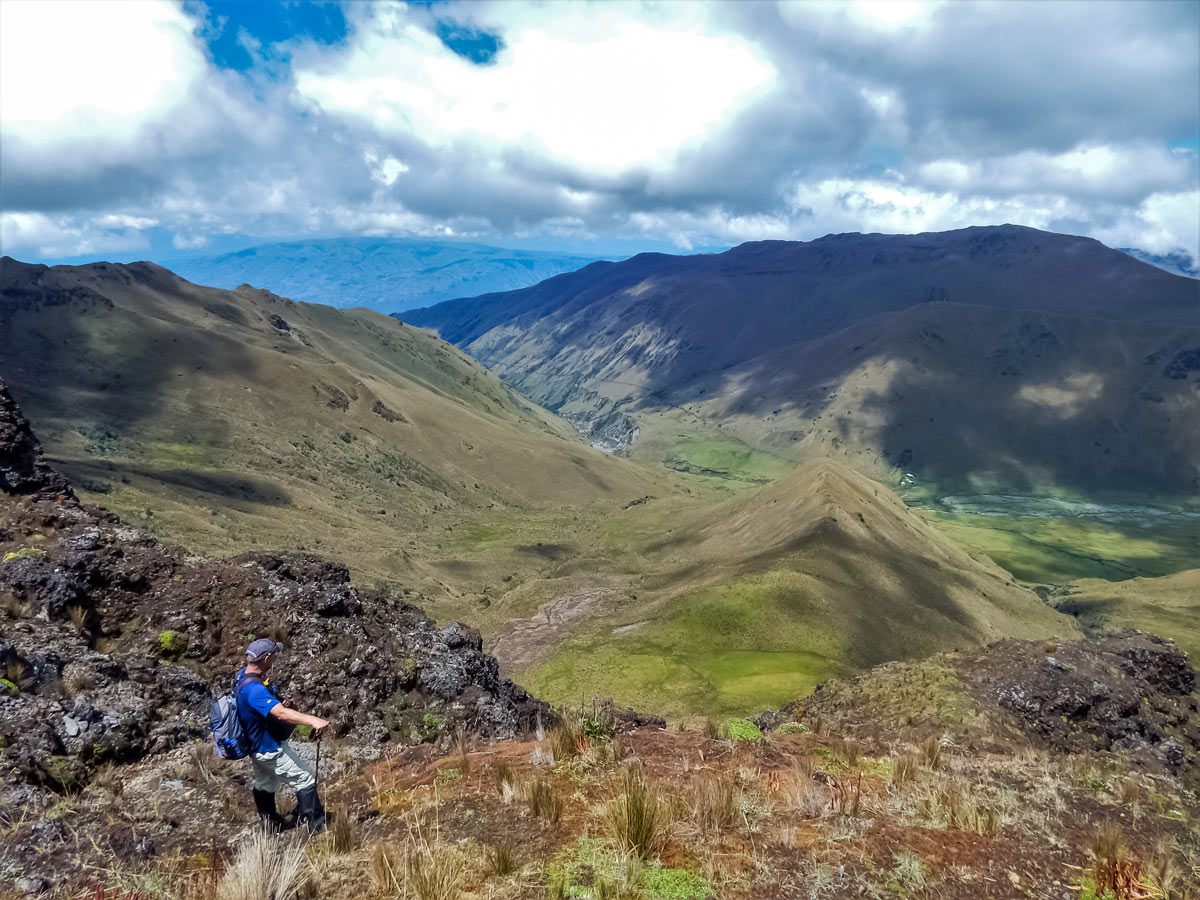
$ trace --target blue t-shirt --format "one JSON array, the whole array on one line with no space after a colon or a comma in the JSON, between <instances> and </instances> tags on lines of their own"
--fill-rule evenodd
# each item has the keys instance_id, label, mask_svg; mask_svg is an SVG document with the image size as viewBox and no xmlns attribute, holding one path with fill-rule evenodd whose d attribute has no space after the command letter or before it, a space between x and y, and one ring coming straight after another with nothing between
<instances>
[{"instance_id":1,"label":"blue t-shirt","mask_svg":"<svg viewBox=\"0 0 1200 900\"><path fill-rule=\"evenodd\" d=\"M271 726L276 721L269 716L271 709L280 702L274 695L271 689L256 677L251 677L237 693L238 714L246 731L253 753L269 753L280 749L280 741L287 737L277 737L280 730ZM235 684L241 682L246 676L244 669L238 673ZM279 722L280 726L286 726L286 723Z\"/></svg>"}]
</instances>

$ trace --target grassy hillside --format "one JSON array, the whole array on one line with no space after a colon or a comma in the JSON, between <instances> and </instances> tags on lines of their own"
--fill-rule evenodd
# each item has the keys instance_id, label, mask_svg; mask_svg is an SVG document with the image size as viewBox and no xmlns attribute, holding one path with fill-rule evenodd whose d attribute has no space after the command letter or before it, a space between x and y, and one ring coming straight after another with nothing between
<instances>
[{"instance_id":1,"label":"grassy hillside","mask_svg":"<svg viewBox=\"0 0 1200 900\"><path fill-rule=\"evenodd\" d=\"M1116 583L1098 579L1082 579L1072 583L1053 600L1057 608L1077 618L1090 634L1134 628L1169 636L1189 655L1194 665L1200 662L1200 570L1195 569L1159 578L1137 578Z\"/></svg>"},{"instance_id":2,"label":"grassy hillside","mask_svg":"<svg viewBox=\"0 0 1200 900\"><path fill-rule=\"evenodd\" d=\"M668 712L735 711L796 696L831 675L1005 636L1073 636L1077 628L983 556L959 548L879 484L829 459L801 465L683 407L650 417L631 460L593 451L562 420L528 403L464 354L428 334L371 312L294 303L263 291L201 289L152 264L47 268L4 262L0 344L6 375L56 463L87 493L144 530L203 552L306 548L347 561L360 584L379 577L405 590L440 619L463 618L478 626L506 670L554 701L575 702L594 693Z\"/></svg>"},{"instance_id":3,"label":"grassy hillside","mask_svg":"<svg viewBox=\"0 0 1200 900\"><path fill-rule=\"evenodd\" d=\"M732 713L752 702L777 703L810 689L820 680L887 660L918 658L941 649L978 644L1005 634L1034 637L1078 635L1075 622L1052 611L985 558L970 556L925 523L886 489L837 463L822 461L809 464L769 486L714 506L648 502L624 512L634 539L617 561L638 559L639 570L606 566L607 577L582 585L573 571L560 570L556 594L518 595L509 616L526 615L501 627L492 646L502 661L514 664L523 681L546 696L578 700L597 692L674 714L702 710ZM566 611L588 604L587 617L573 622ZM563 597L574 598L561 609L556 605Z\"/></svg>"},{"instance_id":4,"label":"grassy hillside","mask_svg":"<svg viewBox=\"0 0 1200 900\"><path fill-rule=\"evenodd\" d=\"M152 264L42 268L5 260L0 275L0 353L6 378L47 446L49 456L79 487L139 527L206 552L240 551L249 547L316 548L347 561L359 578L385 577L441 596L449 590L427 577L422 565L455 521L491 508L564 509L621 504L661 488L641 471L587 447L565 424L514 394L473 360L435 338L376 313L302 304L248 288L230 292L195 286Z\"/></svg>"}]
</instances>

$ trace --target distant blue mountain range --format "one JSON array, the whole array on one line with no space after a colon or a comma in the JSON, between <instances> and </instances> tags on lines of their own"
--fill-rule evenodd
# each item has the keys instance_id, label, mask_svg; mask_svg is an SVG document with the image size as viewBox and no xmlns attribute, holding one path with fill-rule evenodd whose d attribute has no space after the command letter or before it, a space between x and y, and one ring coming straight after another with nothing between
<instances>
[{"instance_id":1,"label":"distant blue mountain range","mask_svg":"<svg viewBox=\"0 0 1200 900\"><path fill-rule=\"evenodd\" d=\"M184 255L154 260L190 281L229 290L245 283L297 300L320 303L341 308L360 306L388 313L429 306L446 300L529 287L550 277L580 268L598 259L555 252L504 249L484 245L430 240L377 238L348 238L308 240L262 245L214 256Z\"/></svg>"}]
</instances>

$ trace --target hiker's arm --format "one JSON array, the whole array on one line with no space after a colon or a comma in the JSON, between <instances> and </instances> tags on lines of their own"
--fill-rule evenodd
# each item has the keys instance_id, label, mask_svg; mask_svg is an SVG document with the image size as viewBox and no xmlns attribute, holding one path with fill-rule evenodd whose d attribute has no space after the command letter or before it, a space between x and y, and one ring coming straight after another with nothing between
<instances>
[{"instance_id":1,"label":"hiker's arm","mask_svg":"<svg viewBox=\"0 0 1200 900\"><path fill-rule=\"evenodd\" d=\"M269 714L285 722L298 725L308 725L318 730L324 728L329 724L327 720L315 716L309 715L287 707L280 703L272 707Z\"/></svg>"}]
</instances>

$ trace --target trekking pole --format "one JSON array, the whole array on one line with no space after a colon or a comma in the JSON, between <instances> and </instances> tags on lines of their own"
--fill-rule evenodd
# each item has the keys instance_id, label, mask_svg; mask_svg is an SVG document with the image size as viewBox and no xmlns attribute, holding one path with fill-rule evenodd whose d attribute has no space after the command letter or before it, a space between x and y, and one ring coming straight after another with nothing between
<instances>
[{"instance_id":1,"label":"trekking pole","mask_svg":"<svg viewBox=\"0 0 1200 900\"><path fill-rule=\"evenodd\" d=\"M321 754L322 730L318 730L316 733L316 754L314 768L314 785L319 781L319 769Z\"/></svg>"}]
</instances>

